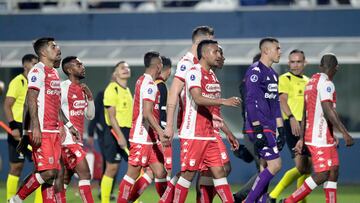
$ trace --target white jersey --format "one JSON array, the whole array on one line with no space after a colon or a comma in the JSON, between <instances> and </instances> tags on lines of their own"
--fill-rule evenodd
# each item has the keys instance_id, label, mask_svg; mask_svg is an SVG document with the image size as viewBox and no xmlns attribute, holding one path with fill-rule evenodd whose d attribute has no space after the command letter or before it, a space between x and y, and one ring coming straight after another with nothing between
<instances>
[{"instance_id":1,"label":"white jersey","mask_svg":"<svg viewBox=\"0 0 360 203\"><path fill-rule=\"evenodd\" d=\"M150 126L148 122L144 122L143 117L143 101L145 100L153 102L154 107L158 100L157 95L158 90L157 86L154 82L152 77L148 74L144 74L143 76L140 76L136 83L135 90L133 110L134 109L133 113L132 126L130 132L129 141L134 143L145 144L156 144L158 141L156 134Z\"/></svg>"},{"instance_id":2,"label":"white jersey","mask_svg":"<svg viewBox=\"0 0 360 203\"><path fill-rule=\"evenodd\" d=\"M58 73L56 69L45 66L42 62L39 62L31 69L28 75L28 89L34 89L39 91L37 100L38 116L40 127L41 132L51 132L49 133L59 132L59 121L58 117L60 108L60 99L61 95L60 80Z\"/></svg>"}]
</instances>

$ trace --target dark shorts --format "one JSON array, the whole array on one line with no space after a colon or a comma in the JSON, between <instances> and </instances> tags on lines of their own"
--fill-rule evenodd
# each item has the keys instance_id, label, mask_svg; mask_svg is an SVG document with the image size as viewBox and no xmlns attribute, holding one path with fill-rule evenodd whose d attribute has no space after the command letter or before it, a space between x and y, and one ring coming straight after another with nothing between
<instances>
[{"instance_id":1,"label":"dark shorts","mask_svg":"<svg viewBox=\"0 0 360 203\"><path fill-rule=\"evenodd\" d=\"M125 151L121 149L115 137L112 135L111 131L111 127L108 127L104 132L104 143L103 145L104 149L102 149L104 153L105 160L110 163L120 163L121 159L123 159L128 162L128 156ZM128 142L129 138L130 128L124 127L120 128L126 139ZM129 141L128 143L128 149L129 147Z\"/></svg>"},{"instance_id":2,"label":"dark shorts","mask_svg":"<svg viewBox=\"0 0 360 203\"><path fill-rule=\"evenodd\" d=\"M28 149L25 150L27 151L23 154L24 153L18 153L16 150L16 148L19 143L19 141L16 141L11 134L8 134L7 140L8 146L9 161L12 163L15 163L24 162L26 157L29 161L32 161L32 152ZM22 123L18 123L18 122L16 123L20 129L20 133L22 133Z\"/></svg>"},{"instance_id":3,"label":"dark shorts","mask_svg":"<svg viewBox=\"0 0 360 203\"><path fill-rule=\"evenodd\" d=\"M295 147L299 139L300 138L295 136L292 134L290 122L287 118L287 120L284 120L284 126L286 138L286 142L289 150L290 150L291 157L294 158L295 156L295 151L293 150ZM304 144L303 150L301 154L302 155L306 156L310 156L310 154L306 146Z\"/></svg>"},{"instance_id":4,"label":"dark shorts","mask_svg":"<svg viewBox=\"0 0 360 203\"><path fill-rule=\"evenodd\" d=\"M280 157L278 148L277 147L275 138L275 134L271 132L264 132L265 137L266 136L268 144L269 145L261 149L256 149L259 155L259 157L265 160L273 160ZM250 139L253 143L255 143L256 135L252 133L248 133L248 135Z\"/></svg>"}]
</instances>

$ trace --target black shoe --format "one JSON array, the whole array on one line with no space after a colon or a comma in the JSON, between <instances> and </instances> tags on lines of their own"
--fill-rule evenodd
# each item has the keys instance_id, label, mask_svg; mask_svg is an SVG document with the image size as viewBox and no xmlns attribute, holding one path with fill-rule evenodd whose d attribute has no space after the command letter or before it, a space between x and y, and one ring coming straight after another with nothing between
<instances>
[{"instance_id":1,"label":"black shoe","mask_svg":"<svg viewBox=\"0 0 360 203\"><path fill-rule=\"evenodd\" d=\"M276 203L276 198L273 198L269 197L267 203Z\"/></svg>"},{"instance_id":2,"label":"black shoe","mask_svg":"<svg viewBox=\"0 0 360 203\"><path fill-rule=\"evenodd\" d=\"M234 201L236 203L242 203L245 199L246 198L242 198L240 195L240 197L235 194L237 193L233 193Z\"/></svg>"},{"instance_id":3,"label":"black shoe","mask_svg":"<svg viewBox=\"0 0 360 203\"><path fill-rule=\"evenodd\" d=\"M280 199L279 203L285 203L285 200L287 199Z\"/></svg>"}]
</instances>

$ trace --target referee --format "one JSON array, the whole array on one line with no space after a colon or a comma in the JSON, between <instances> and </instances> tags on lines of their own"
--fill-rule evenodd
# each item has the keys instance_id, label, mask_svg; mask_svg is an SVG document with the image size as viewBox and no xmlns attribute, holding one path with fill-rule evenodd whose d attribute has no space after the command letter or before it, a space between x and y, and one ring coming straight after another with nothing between
<instances>
[{"instance_id":1,"label":"referee","mask_svg":"<svg viewBox=\"0 0 360 203\"><path fill-rule=\"evenodd\" d=\"M28 73L33 66L38 62L38 57L32 54L28 54L22 57L23 72L11 80L6 96L4 103L4 108L5 116L7 120L12 131L12 133L8 135L7 141L8 143L8 150L10 166L10 169L7 180L7 201L16 194L17 189L21 173L24 166L25 156L31 162L31 151L27 149L24 153L19 153L15 150L21 138L22 132L23 113L25 100L27 92L28 83L27 78Z\"/></svg>"},{"instance_id":2,"label":"referee","mask_svg":"<svg viewBox=\"0 0 360 203\"><path fill-rule=\"evenodd\" d=\"M129 142L128 143L129 134L132 122L133 100L131 92L127 85L128 80L131 76L131 72L128 64L124 61L120 61L115 67L112 77L112 81L109 83L104 92L104 99L103 101L105 110L104 110L106 125L107 123L108 128L104 133L104 151L106 166L104 174L101 183L101 203L108 203L110 200L110 196L114 181L114 177L116 176L122 156L127 162L127 157Z\"/></svg>"}]
</instances>

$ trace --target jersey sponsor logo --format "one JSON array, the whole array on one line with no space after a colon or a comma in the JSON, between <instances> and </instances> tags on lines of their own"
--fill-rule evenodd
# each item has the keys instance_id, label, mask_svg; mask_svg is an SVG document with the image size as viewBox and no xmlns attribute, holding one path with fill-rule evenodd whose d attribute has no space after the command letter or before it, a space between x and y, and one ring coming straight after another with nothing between
<instances>
[{"instance_id":1,"label":"jersey sponsor logo","mask_svg":"<svg viewBox=\"0 0 360 203\"><path fill-rule=\"evenodd\" d=\"M185 71L186 70L186 66L185 65L181 65L180 68L181 71Z\"/></svg>"},{"instance_id":2,"label":"jersey sponsor logo","mask_svg":"<svg viewBox=\"0 0 360 203\"><path fill-rule=\"evenodd\" d=\"M253 82L257 82L258 80L258 76L254 74L250 76L250 81Z\"/></svg>"},{"instance_id":3,"label":"jersey sponsor logo","mask_svg":"<svg viewBox=\"0 0 360 203\"><path fill-rule=\"evenodd\" d=\"M152 94L153 93L153 89L151 88L149 88L147 92L149 93L147 94Z\"/></svg>"},{"instance_id":4,"label":"jersey sponsor logo","mask_svg":"<svg viewBox=\"0 0 360 203\"><path fill-rule=\"evenodd\" d=\"M32 82L36 82L37 78L36 76L32 76L31 79Z\"/></svg>"},{"instance_id":5,"label":"jersey sponsor logo","mask_svg":"<svg viewBox=\"0 0 360 203\"><path fill-rule=\"evenodd\" d=\"M326 89L328 93L329 91L329 94L332 90L330 86L329 85Z\"/></svg>"},{"instance_id":6,"label":"jersey sponsor logo","mask_svg":"<svg viewBox=\"0 0 360 203\"><path fill-rule=\"evenodd\" d=\"M190 77L190 80L193 81L196 79L195 75L193 73Z\"/></svg>"},{"instance_id":7,"label":"jersey sponsor logo","mask_svg":"<svg viewBox=\"0 0 360 203\"><path fill-rule=\"evenodd\" d=\"M56 89L60 89L60 81L58 80L52 80L50 83L50 87Z\"/></svg>"},{"instance_id":8,"label":"jersey sponsor logo","mask_svg":"<svg viewBox=\"0 0 360 203\"><path fill-rule=\"evenodd\" d=\"M48 89L46 92L46 94L51 95L60 95L61 91L59 90L54 90Z\"/></svg>"},{"instance_id":9,"label":"jersey sponsor logo","mask_svg":"<svg viewBox=\"0 0 360 203\"><path fill-rule=\"evenodd\" d=\"M84 115L84 111L82 110L70 110L70 116L83 116Z\"/></svg>"},{"instance_id":10,"label":"jersey sponsor logo","mask_svg":"<svg viewBox=\"0 0 360 203\"><path fill-rule=\"evenodd\" d=\"M191 166L195 166L196 160L194 159L190 159L189 164Z\"/></svg>"},{"instance_id":11,"label":"jersey sponsor logo","mask_svg":"<svg viewBox=\"0 0 360 203\"><path fill-rule=\"evenodd\" d=\"M270 93L265 93L264 97L268 99L276 99L276 97L277 95L273 93L268 94Z\"/></svg>"},{"instance_id":12,"label":"jersey sponsor logo","mask_svg":"<svg viewBox=\"0 0 360 203\"><path fill-rule=\"evenodd\" d=\"M86 101L84 100L76 100L75 102L74 100L73 107L77 109L81 108L85 108L86 106Z\"/></svg>"},{"instance_id":13,"label":"jersey sponsor logo","mask_svg":"<svg viewBox=\"0 0 360 203\"><path fill-rule=\"evenodd\" d=\"M212 92L217 92L221 91L220 85L218 84L206 84L205 89L207 90L205 91Z\"/></svg>"},{"instance_id":14,"label":"jersey sponsor logo","mask_svg":"<svg viewBox=\"0 0 360 203\"><path fill-rule=\"evenodd\" d=\"M269 92L277 92L278 90L278 85L275 83L271 83L267 85L269 86L267 88Z\"/></svg>"},{"instance_id":15,"label":"jersey sponsor logo","mask_svg":"<svg viewBox=\"0 0 360 203\"><path fill-rule=\"evenodd\" d=\"M251 70L258 71L260 73L261 72L259 67L255 67Z\"/></svg>"}]
</instances>

